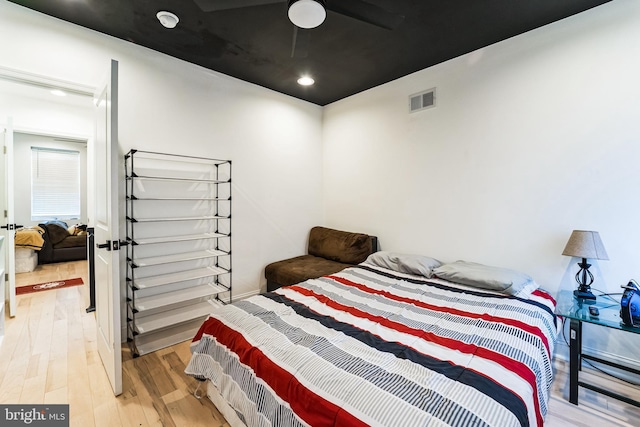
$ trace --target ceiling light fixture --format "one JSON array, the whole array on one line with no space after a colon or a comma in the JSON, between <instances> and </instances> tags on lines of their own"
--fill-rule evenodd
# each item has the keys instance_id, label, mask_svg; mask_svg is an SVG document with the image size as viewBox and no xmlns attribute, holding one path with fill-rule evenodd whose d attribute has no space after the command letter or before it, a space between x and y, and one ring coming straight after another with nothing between
<instances>
[{"instance_id":1,"label":"ceiling light fixture","mask_svg":"<svg viewBox=\"0 0 640 427\"><path fill-rule=\"evenodd\" d=\"M288 15L291 22L298 27L308 29L317 27L324 22L327 15L323 0L289 0Z\"/></svg>"},{"instance_id":2,"label":"ceiling light fixture","mask_svg":"<svg viewBox=\"0 0 640 427\"><path fill-rule=\"evenodd\" d=\"M166 11L159 11L156 16L162 25L167 28L173 28L178 24L179 20L179 18L174 14L170 12Z\"/></svg>"},{"instance_id":3,"label":"ceiling light fixture","mask_svg":"<svg viewBox=\"0 0 640 427\"><path fill-rule=\"evenodd\" d=\"M308 76L302 76L304 77L300 77L297 81L297 83L303 86L309 86L314 84L315 83L314 79Z\"/></svg>"},{"instance_id":4,"label":"ceiling light fixture","mask_svg":"<svg viewBox=\"0 0 640 427\"><path fill-rule=\"evenodd\" d=\"M62 97L66 96L66 93L63 91L59 89L52 89L50 92L51 94Z\"/></svg>"}]
</instances>

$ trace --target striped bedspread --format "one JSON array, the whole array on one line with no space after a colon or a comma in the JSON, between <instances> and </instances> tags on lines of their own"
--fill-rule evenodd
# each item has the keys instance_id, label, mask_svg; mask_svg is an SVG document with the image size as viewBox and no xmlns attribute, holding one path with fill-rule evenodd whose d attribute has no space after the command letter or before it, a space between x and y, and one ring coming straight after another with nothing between
<instances>
[{"instance_id":1,"label":"striped bedspread","mask_svg":"<svg viewBox=\"0 0 640 427\"><path fill-rule=\"evenodd\" d=\"M545 291L537 290L526 300L468 288L438 279L428 279L361 264L331 276L311 280L216 309L204 323L192 342L192 358L186 370L187 374L212 381L247 426L496 426L541 426L547 410L549 391L553 377L551 361L557 328L554 312L555 301Z\"/></svg>"}]
</instances>

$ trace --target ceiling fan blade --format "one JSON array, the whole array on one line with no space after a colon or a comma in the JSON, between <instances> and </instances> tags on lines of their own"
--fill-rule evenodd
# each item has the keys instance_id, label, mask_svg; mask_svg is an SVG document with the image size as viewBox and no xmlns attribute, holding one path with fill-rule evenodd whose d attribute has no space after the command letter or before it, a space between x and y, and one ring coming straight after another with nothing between
<instances>
[{"instance_id":1,"label":"ceiling fan blade","mask_svg":"<svg viewBox=\"0 0 640 427\"><path fill-rule=\"evenodd\" d=\"M221 10L233 9L270 4L281 3L286 0L193 0L203 12L209 12Z\"/></svg>"},{"instance_id":2,"label":"ceiling fan blade","mask_svg":"<svg viewBox=\"0 0 640 427\"><path fill-rule=\"evenodd\" d=\"M300 28L294 25L292 49L291 52L291 58L306 58L308 55L308 49L310 42L310 31Z\"/></svg>"},{"instance_id":3,"label":"ceiling fan blade","mask_svg":"<svg viewBox=\"0 0 640 427\"><path fill-rule=\"evenodd\" d=\"M397 28L404 20L404 16L391 12L380 7L362 0L332 0L326 2L326 9L376 26L391 30Z\"/></svg>"}]
</instances>

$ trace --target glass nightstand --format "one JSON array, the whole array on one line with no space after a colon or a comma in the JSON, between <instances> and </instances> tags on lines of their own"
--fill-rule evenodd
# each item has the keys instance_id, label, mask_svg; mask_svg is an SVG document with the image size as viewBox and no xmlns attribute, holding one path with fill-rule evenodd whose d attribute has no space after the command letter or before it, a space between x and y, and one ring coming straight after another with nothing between
<instances>
[{"instance_id":1,"label":"glass nightstand","mask_svg":"<svg viewBox=\"0 0 640 427\"><path fill-rule=\"evenodd\" d=\"M591 355L582 352L582 323L585 322L631 333L640 334L640 329L624 325L620 317L620 304L605 296L598 297L597 300L577 300L571 291L560 291L556 307L556 314L570 320L570 383L569 402L578 405L578 387L581 386L640 408L640 402L619 394L579 380L579 374L582 364L582 359L587 359L639 375L640 371L627 366L622 365ZM599 312L598 316L590 315L589 306L596 306Z\"/></svg>"}]
</instances>

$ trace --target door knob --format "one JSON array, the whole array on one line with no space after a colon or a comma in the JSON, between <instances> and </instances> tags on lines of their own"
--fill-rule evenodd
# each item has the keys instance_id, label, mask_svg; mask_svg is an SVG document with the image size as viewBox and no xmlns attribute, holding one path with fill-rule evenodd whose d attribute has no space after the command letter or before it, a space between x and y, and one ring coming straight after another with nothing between
<instances>
[{"instance_id":1,"label":"door knob","mask_svg":"<svg viewBox=\"0 0 640 427\"><path fill-rule=\"evenodd\" d=\"M9 230L13 230L18 228L22 228L24 226L22 225L12 224L8 224L6 225L0 226L0 228Z\"/></svg>"},{"instance_id":2,"label":"door knob","mask_svg":"<svg viewBox=\"0 0 640 427\"><path fill-rule=\"evenodd\" d=\"M120 247L129 245L129 241L120 241L116 240L112 241L107 239L106 243L101 244L97 244L97 248L102 249L106 249L109 251L114 250L112 251L117 251L121 248Z\"/></svg>"},{"instance_id":3,"label":"door knob","mask_svg":"<svg viewBox=\"0 0 640 427\"><path fill-rule=\"evenodd\" d=\"M96 245L98 249L107 249L107 251L110 251L111 249L111 241L109 240L107 240L106 243Z\"/></svg>"}]
</instances>

